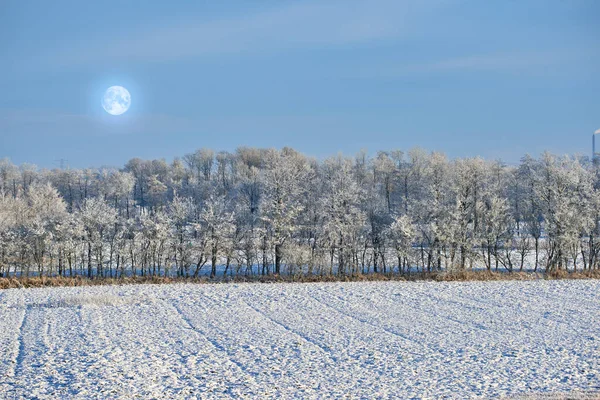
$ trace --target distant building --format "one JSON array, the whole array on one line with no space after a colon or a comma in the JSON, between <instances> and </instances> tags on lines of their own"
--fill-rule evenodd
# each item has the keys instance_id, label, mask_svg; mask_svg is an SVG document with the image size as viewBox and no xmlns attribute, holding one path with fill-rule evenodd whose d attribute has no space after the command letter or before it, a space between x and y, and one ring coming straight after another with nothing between
<instances>
[{"instance_id":1,"label":"distant building","mask_svg":"<svg viewBox=\"0 0 600 400\"><path fill-rule=\"evenodd\" d=\"M599 129L594 132L593 137L593 141L592 146L593 144L592 160L595 162L600 162L600 129ZM596 143L597 137L599 141L598 143L598 147L597 149Z\"/></svg>"}]
</instances>

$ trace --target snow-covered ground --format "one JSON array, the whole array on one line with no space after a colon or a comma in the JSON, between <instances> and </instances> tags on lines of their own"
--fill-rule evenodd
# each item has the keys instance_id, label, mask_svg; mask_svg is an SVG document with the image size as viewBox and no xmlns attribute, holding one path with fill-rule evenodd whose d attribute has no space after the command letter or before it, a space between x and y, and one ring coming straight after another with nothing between
<instances>
[{"instance_id":1,"label":"snow-covered ground","mask_svg":"<svg viewBox=\"0 0 600 400\"><path fill-rule=\"evenodd\" d=\"M372 282L366 283L185 285L58 288L0 291L0 398L367 398L474 398L519 397L524 394L600 391L600 281L564 281L448 282Z\"/></svg>"}]
</instances>

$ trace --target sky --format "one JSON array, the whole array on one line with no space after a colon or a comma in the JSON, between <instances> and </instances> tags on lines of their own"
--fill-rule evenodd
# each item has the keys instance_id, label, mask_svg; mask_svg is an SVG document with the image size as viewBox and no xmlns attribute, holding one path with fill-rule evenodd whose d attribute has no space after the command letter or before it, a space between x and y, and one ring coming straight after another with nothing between
<instances>
[{"instance_id":1,"label":"sky","mask_svg":"<svg viewBox=\"0 0 600 400\"><path fill-rule=\"evenodd\" d=\"M546 150L559 154L591 154L591 134L600 127L600 0L515 0L493 1L467 0L367 0L158 1L0 0L0 157L53 169L62 163L74 167L121 166L132 157L173 159L202 147L230 151L242 146L277 148L288 146L316 158L368 151L420 148L441 151L453 158L479 156L514 163L527 153L535 156ZM100 101L105 90L112 85L125 86L131 94L131 107L125 114L115 117L104 112Z\"/></svg>"}]
</instances>

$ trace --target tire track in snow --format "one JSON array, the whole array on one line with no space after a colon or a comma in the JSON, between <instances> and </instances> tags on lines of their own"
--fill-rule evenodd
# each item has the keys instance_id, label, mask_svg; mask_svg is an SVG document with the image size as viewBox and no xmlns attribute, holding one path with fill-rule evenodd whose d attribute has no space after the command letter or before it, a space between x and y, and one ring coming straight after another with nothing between
<instances>
[{"instance_id":1,"label":"tire track in snow","mask_svg":"<svg viewBox=\"0 0 600 400\"><path fill-rule=\"evenodd\" d=\"M489 335L493 335L497 337L501 336L498 332L491 328L488 328L483 324L469 320L461 320L450 315L446 312L449 304L456 306L461 310L468 309L480 315L489 315L490 317L494 315L494 313L480 307L474 306L442 296L431 294L428 299L434 299L438 301L431 308L436 311L435 315L460 326L468 326L477 330L484 332ZM417 303L414 308L425 313L432 311ZM395 303L401 303L392 297L391 301Z\"/></svg>"},{"instance_id":2,"label":"tire track in snow","mask_svg":"<svg viewBox=\"0 0 600 400\"><path fill-rule=\"evenodd\" d=\"M341 310L326 303L322 302L317 298L314 299L318 301L322 304L335 310L344 315L373 327L401 338L408 342L412 343L433 353L440 352L440 348L425 344L409 336L385 327L357 317L347 312ZM331 298L337 298L339 301L348 303L348 299L338 295L331 293L323 288L317 288L318 291ZM369 309L361 304L353 303L351 309L362 309L362 312L368 314L373 310L378 312L382 310L372 307ZM382 315L374 314L379 319L383 317ZM423 354L411 353L420 356ZM349 296L354 296L351 292ZM314 298L314 296L310 295L310 296Z\"/></svg>"},{"instance_id":3,"label":"tire track in snow","mask_svg":"<svg viewBox=\"0 0 600 400\"><path fill-rule=\"evenodd\" d=\"M16 353L13 360L14 367L12 373L12 377L16 377L22 374L23 367L23 363L25 352L25 346L23 333L23 329L25 325L31 308L28 304L23 311L23 316L19 325L17 329L17 340Z\"/></svg>"},{"instance_id":4,"label":"tire track in snow","mask_svg":"<svg viewBox=\"0 0 600 400\"><path fill-rule=\"evenodd\" d=\"M333 355L331 350L322 346L309 337L301 333L300 333L286 325L275 320L267 315L267 314L251 305L247 300L242 300L242 304L264 319L283 329L285 331L299 338L303 341L308 343L318 348L320 352L328 356L333 362L338 362L337 358ZM211 298L205 295L206 294L201 294L204 298L211 302L214 306L217 303ZM215 329L220 330L216 326Z\"/></svg>"},{"instance_id":5,"label":"tire track in snow","mask_svg":"<svg viewBox=\"0 0 600 400\"><path fill-rule=\"evenodd\" d=\"M213 347L216 353L223 353L226 357L229 364L233 364L238 371L246 377L246 383L250 382L254 386L253 389L259 386L258 385L253 375L247 372L245 366L241 363L235 360L235 359L231 353L217 341L211 338L202 329L198 328L188 316L186 316L184 312L178 304L171 303L164 300L160 300L165 304L169 306L176 311L176 313L179 317L190 330ZM232 398L231 387L228 387L228 395ZM217 327L212 326L217 330Z\"/></svg>"},{"instance_id":6,"label":"tire track in snow","mask_svg":"<svg viewBox=\"0 0 600 400\"><path fill-rule=\"evenodd\" d=\"M429 347L403 334L398 333L379 325L373 323L365 319L362 319L352 315L352 314L345 312L338 308L324 302L320 299L309 293L307 293L309 297L315 300L321 305L333 310L338 313L345 316L350 318L360 323L365 324L369 326L377 329L385 333L389 334L393 336L401 339L414 345L415 344L420 347L429 350L434 350ZM407 352L420 357L422 354L412 351L405 349ZM332 295L342 300L343 300L340 296ZM331 295L327 292L323 292L329 295Z\"/></svg>"},{"instance_id":7,"label":"tire track in snow","mask_svg":"<svg viewBox=\"0 0 600 400\"><path fill-rule=\"evenodd\" d=\"M35 307L31 305L27 305L25 314L19 333L19 351L17 356L14 375L15 389L21 398L35 398L47 396L48 384L45 374L40 372L45 364L44 361L48 352L46 346L46 338L48 334L49 325L45 314L46 310L42 307Z\"/></svg>"},{"instance_id":8,"label":"tire track in snow","mask_svg":"<svg viewBox=\"0 0 600 400\"><path fill-rule=\"evenodd\" d=\"M510 320L510 318L498 318L499 315L507 314L510 315L521 310L517 304L508 302L502 303L489 299L504 298L504 293L495 291L494 290L493 295L478 292L470 294L478 297L467 296L462 291L457 294L453 295L454 301L446 296L432 293L430 297L440 300L443 302L454 304L460 308L466 308L480 311L476 314L480 317L486 316L491 321L499 321ZM536 302L534 296L532 296L525 291L520 291L525 294L525 298L531 300L526 302L528 308L535 309L542 317L538 319L530 319L526 321L527 325L526 329L531 329L532 326L536 326L546 329L550 328L566 333L571 332L573 328L571 321L552 318L546 315L548 310L544 301ZM492 326L488 328L483 325L469 321L464 321L463 323L483 330L488 334L492 334L501 338L500 329L512 328L519 332L523 330L523 326ZM579 310L573 310L563 307L561 314L563 318L567 317L574 312L579 312ZM584 334L586 333L578 330L577 334ZM481 300L484 295L489 300ZM473 305L473 303L485 306L483 307Z\"/></svg>"},{"instance_id":9,"label":"tire track in snow","mask_svg":"<svg viewBox=\"0 0 600 400\"><path fill-rule=\"evenodd\" d=\"M556 341L554 336L552 344L544 343L546 336L526 335L521 334L532 329L521 324L522 319L513 317L519 314L518 308L487 309L476 306L471 307L463 306L463 301L448 301L452 304L451 308L444 304L446 299L454 293L465 294L461 286L457 287L452 287L447 291L431 290L427 293L411 292L407 298L413 303L416 312L438 326L440 322L430 316L431 310L435 311L434 317L443 318L459 326L472 326L477 327L473 321L481 321L484 325L477 331L483 333L470 339L464 335L457 336L462 341L462 345L472 353L474 343L484 344L493 342L493 346L486 345L478 350L496 361L506 363L507 358L518 357L538 357L534 349L547 347L551 348ZM391 286L386 290L371 295L397 304L404 305L397 297L391 295L394 290ZM540 326L543 332L553 328L549 325L541 325L534 320L528 319L527 322L532 326ZM503 298L500 293L492 292L487 295L492 299ZM412 300L418 299L421 295L426 295L428 300L424 303ZM430 335L425 338L430 341L439 339L434 336ZM572 337L565 336L562 340L569 342ZM483 291L488 287L484 285L477 288ZM397 315L391 314L391 320L398 319ZM432 301L430 299L438 300L438 302ZM458 299L464 298L457 295ZM573 357L577 354L575 350ZM479 313L475 309L480 309ZM456 315L456 320L452 317Z\"/></svg>"},{"instance_id":10,"label":"tire track in snow","mask_svg":"<svg viewBox=\"0 0 600 400\"><path fill-rule=\"evenodd\" d=\"M48 331L49 335L46 344L48 354L52 354L50 371L46 378L51 387L60 392L52 394L56 397L67 398L74 397L77 393L73 390L73 386L77 381L77 375L73 372L74 366L70 360L65 360L65 355L64 348L72 344L76 339L77 335L73 335L75 331L64 320L60 320L65 312L73 313L77 311L69 309L52 309L49 318ZM78 328L82 327L80 316L79 321ZM48 365L46 362L45 368L46 370ZM65 329L65 325L70 328Z\"/></svg>"},{"instance_id":11,"label":"tire track in snow","mask_svg":"<svg viewBox=\"0 0 600 400\"><path fill-rule=\"evenodd\" d=\"M319 344L315 341L309 337L270 317L267 314L253 306L246 300L241 300L241 303L237 303L237 305L243 305L256 314L257 314L262 318L268 321L281 328L285 331L319 349L319 352L327 356L334 362L338 362L337 357L335 357L330 349L323 346ZM206 294L201 294L204 298L211 302L214 305L218 305L212 298L205 295ZM216 326L215 329L220 330Z\"/></svg>"},{"instance_id":12,"label":"tire track in snow","mask_svg":"<svg viewBox=\"0 0 600 400\"><path fill-rule=\"evenodd\" d=\"M312 345L319 349L319 350L334 362L338 362L338 358L333 355L331 349L324 347L308 336L303 334L276 320L269 316L264 312L253 306L247 301L243 300L244 305L253 311L265 320L269 321L275 325L280 327L291 334L299 338L303 341Z\"/></svg>"},{"instance_id":13,"label":"tire track in snow","mask_svg":"<svg viewBox=\"0 0 600 400\"><path fill-rule=\"evenodd\" d=\"M210 317L216 322L209 325L227 342L232 342L237 345L233 347L234 357L245 356L248 363L248 369L254 371L262 371L259 375L263 387L269 387L272 392L267 395L271 398L288 398L290 387L300 388L304 390L305 398L317 398L323 387L328 387L331 383L320 371L321 367L336 368L336 358L326 349L301 337L297 333L266 317L262 312L258 311L236 296L231 297L227 294L225 303L220 302L205 292L195 294L204 298L214 316ZM253 340L249 340L245 333L249 331L240 329L240 324L248 326L252 333ZM347 381L340 375L338 383L342 385ZM229 324L237 327L232 329Z\"/></svg>"},{"instance_id":14,"label":"tire track in snow","mask_svg":"<svg viewBox=\"0 0 600 400\"><path fill-rule=\"evenodd\" d=\"M436 321L430 315L431 311L435 311L435 317L439 317L462 327L468 326L488 334L499 336L498 333L485 327L484 325L467 320L463 321L446 314L440 307L447 307L446 302L457 306L461 309L469 309L475 312L484 313L487 311L481 307L473 306L446 298L437 296L428 292L428 296L427 300L434 299L439 300L429 309L423 306L421 302L415 301L414 304L408 305L408 309L414 312L420 312L421 319L425 315L433 321ZM381 293L377 293L378 297L384 300L390 301L401 306L406 308L407 304L398 299L395 293L386 297ZM343 301L342 297L334 295ZM409 300L416 300L412 296ZM366 311L368 307L362 306ZM374 310L380 311L378 308Z\"/></svg>"},{"instance_id":15,"label":"tire track in snow","mask_svg":"<svg viewBox=\"0 0 600 400\"><path fill-rule=\"evenodd\" d=\"M520 294L525 295L523 301L527 304L542 304L547 301L553 301L560 296L562 304L578 304L574 311L577 312L584 310L593 312L598 309L600 302L600 298L597 291L594 286L590 281L585 281L576 286L568 284L568 280L558 280L556 281L547 281L539 282L540 285L544 285L545 289L544 292L536 291L536 286L530 282L520 289Z\"/></svg>"},{"instance_id":16,"label":"tire track in snow","mask_svg":"<svg viewBox=\"0 0 600 400\"><path fill-rule=\"evenodd\" d=\"M246 372L244 366L231 357L230 358L229 353L226 348L213 339L203 331L195 326L191 319L187 317L178 305L172 304L177 313L187 326L191 330L211 344L217 351L228 354L228 358L232 364L236 365L242 372ZM206 324L216 329L211 323Z\"/></svg>"},{"instance_id":17,"label":"tire track in snow","mask_svg":"<svg viewBox=\"0 0 600 400\"><path fill-rule=\"evenodd\" d=\"M401 375L400 368L389 368L390 365L402 365L401 355L394 352L384 351L380 349L373 349L365 351L365 341L361 331L358 327L347 324L343 326L351 329L336 329L340 319L332 318L318 322L313 321L313 328L318 326L318 330L314 330L309 334L303 334L299 330L277 320L264 311L251 305L246 300L242 300L251 308L268 320L306 341L321 348L326 351L325 355L336 363L334 368L340 372L342 376L351 377L355 380L348 385L344 396L354 395L358 398L367 398L363 392L365 388L358 383L366 376L377 376L376 382L371 385L370 390L374 393L385 393L392 387L398 385ZM302 320L312 320L310 313L320 309L308 306L300 301L292 303L296 305L288 309L288 315L300 315ZM311 299L303 292L298 294L295 290L285 291L285 301L302 300L314 303L315 299ZM341 340L333 340L335 347L322 346L311 336L319 336L317 332L325 333L324 338L332 339L335 335L342 334L336 338ZM342 345L342 342L358 338L358 345ZM251 293L257 295L264 301L266 293ZM324 314L319 311L314 317L318 319ZM420 358L424 355L406 351ZM302 323L296 319L295 324ZM388 337L395 337L387 333ZM305 326L310 327L310 323Z\"/></svg>"},{"instance_id":18,"label":"tire track in snow","mask_svg":"<svg viewBox=\"0 0 600 400\"><path fill-rule=\"evenodd\" d=\"M180 356L181 352L174 352L168 337L163 340L163 336L171 333L169 327L181 323L176 313L170 306L168 309L161 304L155 304L157 309L152 313L143 302L136 304L120 303L116 305L79 307L83 314L84 326L82 339L86 344L85 351L76 358L84 360L83 366L78 367L86 372L75 389L81 390L81 397L85 394L88 387L99 387L103 389L102 398L184 398L186 393L190 395L190 388L197 388L199 382L187 380L188 374L181 361L194 358ZM114 382L109 393L104 386L104 382ZM176 330L182 336L189 336L187 330ZM188 366L190 373L194 370Z\"/></svg>"},{"instance_id":19,"label":"tire track in snow","mask_svg":"<svg viewBox=\"0 0 600 400\"><path fill-rule=\"evenodd\" d=\"M445 339L448 332L448 327L454 325L459 329L449 330L454 334L460 334L465 340L463 345L469 347L474 343L472 337L464 334L466 327L473 327L475 332L482 333L476 340L490 336L497 337L501 343L504 338L501 333L485 329L478 325L476 326L467 320L463 322L445 314L435 307L428 309L416 301L423 293L417 291L408 298L413 305L400 301L394 294L396 286L386 286L386 290L371 291L368 286L361 287L366 291L346 290L343 297L324 287L318 287L316 291L321 293L325 296L348 305L348 315L352 317L352 311L362 314L367 318L371 316L379 323L373 323L374 327L398 333L396 329L403 331L407 330L423 340L414 339L407 335L407 338L426 350L420 357L448 356L448 344ZM398 323L407 320L407 318L414 319L420 322L406 326L393 323L387 328L381 326L389 321ZM377 307L377 305L388 305L391 303L401 305L401 309L386 307ZM444 320L453 325L441 324ZM437 310L435 314L431 315L431 310ZM437 334L433 332L437 329ZM374 300L376 304L372 304Z\"/></svg>"},{"instance_id":20,"label":"tire track in snow","mask_svg":"<svg viewBox=\"0 0 600 400\"><path fill-rule=\"evenodd\" d=\"M132 378L136 376L136 365L129 360L115 341L111 340L111 335L116 336L122 333L119 327L113 327L113 331L107 328L109 322L120 321L123 316L129 317L116 310L116 306L108 305L81 304L76 307L77 311L77 318L81 321L80 326L82 326L81 339L85 344L75 361L83 363L85 374L78 376L77 388L71 390L81 390L81 398L87 394L86 387L97 387L103 389L103 381L114 381L116 375L122 377L113 388L112 396L119 398L131 396L143 397L146 387L137 388L136 392L131 392ZM138 352L139 346L135 341L139 338L135 337L131 339L129 350ZM119 319L113 319L114 312L119 313ZM107 398L108 394L103 392L103 396ZM108 359L112 359L110 363L106 363ZM130 355L132 361L135 355Z\"/></svg>"},{"instance_id":21,"label":"tire track in snow","mask_svg":"<svg viewBox=\"0 0 600 400\"><path fill-rule=\"evenodd\" d=\"M62 372L62 370L58 367L56 357L56 345L52 342L53 335L51 335L53 326L55 330L57 325L55 315L56 309L46 309L45 312L46 317L45 320L45 329L42 337L43 351L42 355L45 374L44 377L49 388L56 390L64 389L65 385L61 382L59 378ZM56 396L56 393L52 393L53 396Z\"/></svg>"}]
</instances>

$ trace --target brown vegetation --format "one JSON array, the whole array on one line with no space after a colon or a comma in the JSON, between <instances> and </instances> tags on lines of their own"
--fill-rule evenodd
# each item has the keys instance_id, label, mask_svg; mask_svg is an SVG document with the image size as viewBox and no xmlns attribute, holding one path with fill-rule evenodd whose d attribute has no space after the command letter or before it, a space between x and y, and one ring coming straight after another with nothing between
<instances>
[{"instance_id":1,"label":"brown vegetation","mask_svg":"<svg viewBox=\"0 0 600 400\"><path fill-rule=\"evenodd\" d=\"M187 278L159 277L160 276L109 278L97 278L91 279L79 276L71 277L46 277L0 278L0 289L17 288L90 286L101 285L158 284L187 283L227 283L231 282L272 283L348 282L375 281L436 281L440 282L457 281L490 281L513 280L528 280L585 279L600 279L600 271L568 272L563 270L546 273L532 273L526 272L508 273L481 271L443 272L400 274L385 274L377 273L336 276L332 275L290 276L275 275L259 276L242 276L211 279L207 277Z\"/></svg>"}]
</instances>

